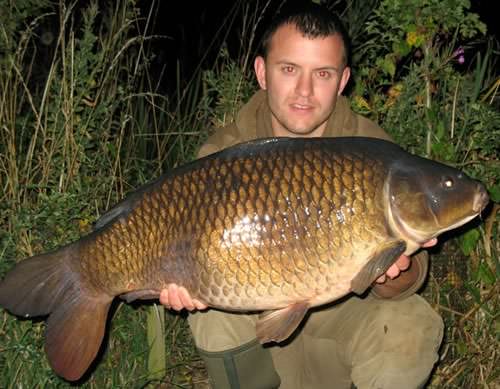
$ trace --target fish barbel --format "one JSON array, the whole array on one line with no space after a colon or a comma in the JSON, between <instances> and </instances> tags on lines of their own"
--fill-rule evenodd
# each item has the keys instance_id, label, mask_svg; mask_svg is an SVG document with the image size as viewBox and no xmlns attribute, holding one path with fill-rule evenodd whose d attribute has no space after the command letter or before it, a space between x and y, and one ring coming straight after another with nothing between
<instances>
[{"instance_id":1,"label":"fish barbel","mask_svg":"<svg viewBox=\"0 0 500 389\"><path fill-rule=\"evenodd\" d=\"M456 169L408 153L396 145L382 140L356 137L299 139L271 138L240 144L172 170L128 196L100 219L92 233L55 251L20 261L0 283L0 305L16 315L26 317L47 316L45 349L52 369L67 380L77 380L87 369L101 346L110 303L117 295L129 302L136 299L155 298L170 282L184 286L193 297L214 308L232 311L268 311L258 322L256 332L260 342L283 341L296 329L309 308L333 301L351 292L361 294L403 254L411 255L425 242L445 231L460 226L478 215L489 201L483 186Z\"/></svg>"}]
</instances>

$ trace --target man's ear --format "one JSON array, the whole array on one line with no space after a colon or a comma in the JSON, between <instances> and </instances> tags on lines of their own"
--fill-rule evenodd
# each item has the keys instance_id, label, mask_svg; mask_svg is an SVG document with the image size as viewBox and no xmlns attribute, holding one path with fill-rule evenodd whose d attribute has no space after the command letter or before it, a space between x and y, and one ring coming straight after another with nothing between
<instances>
[{"instance_id":1,"label":"man's ear","mask_svg":"<svg viewBox=\"0 0 500 389\"><path fill-rule=\"evenodd\" d=\"M350 68L351 67L347 66L343 69L339 86L338 95L341 95L349 80L351 72L350 73Z\"/></svg>"},{"instance_id":2,"label":"man's ear","mask_svg":"<svg viewBox=\"0 0 500 389\"><path fill-rule=\"evenodd\" d=\"M266 88L266 78L265 59L261 56L257 56L255 59L254 64L254 68L257 80L261 89L265 90Z\"/></svg>"}]
</instances>

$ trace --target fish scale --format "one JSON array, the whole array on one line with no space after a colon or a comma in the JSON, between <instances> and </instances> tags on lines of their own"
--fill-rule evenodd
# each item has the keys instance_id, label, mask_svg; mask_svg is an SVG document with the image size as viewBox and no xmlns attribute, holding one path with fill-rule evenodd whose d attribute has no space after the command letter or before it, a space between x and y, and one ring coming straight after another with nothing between
<instances>
[{"instance_id":1,"label":"fish scale","mask_svg":"<svg viewBox=\"0 0 500 389\"><path fill-rule=\"evenodd\" d=\"M273 138L241 144L172 170L131 194L101 217L92 233L56 251L23 260L0 282L0 305L22 317L47 316L46 351L52 369L68 380L79 379L94 359L104 336L106 319L112 299L118 295L127 301L157 298L161 290L172 283L185 287L190 295L211 307L231 311L267 311L256 324L256 336L262 343L285 340L298 326L309 308L330 302L352 292L362 294L403 253L410 255L424 243L442 232L465 223L480 213L489 200L484 187L452 168L407 153L393 143L369 138L303 139Z\"/></svg>"}]
</instances>

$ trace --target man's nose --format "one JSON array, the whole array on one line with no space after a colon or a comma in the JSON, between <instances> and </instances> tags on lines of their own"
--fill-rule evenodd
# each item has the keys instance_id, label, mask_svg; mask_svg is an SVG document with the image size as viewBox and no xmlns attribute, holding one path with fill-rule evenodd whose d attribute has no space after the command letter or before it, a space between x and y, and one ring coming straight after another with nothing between
<instances>
[{"instance_id":1,"label":"man's nose","mask_svg":"<svg viewBox=\"0 0 500 389\"><path fill-rule=\"evenodd\" d=\"M302 74L299 78L296 87L296 93L301 96L306 97L307 97L313 94L313 85L312 76L309 74Z\"/></svg>"}]
</instances>

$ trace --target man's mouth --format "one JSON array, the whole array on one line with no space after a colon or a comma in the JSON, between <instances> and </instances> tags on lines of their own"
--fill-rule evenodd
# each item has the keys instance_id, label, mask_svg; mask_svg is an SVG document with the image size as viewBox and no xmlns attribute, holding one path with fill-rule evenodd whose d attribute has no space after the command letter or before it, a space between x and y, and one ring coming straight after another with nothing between
<instances>
[{"instance_id":1,"label":"man's mouth","mask_svg":"<svg viewBox=\"0 0 500 389\"><path fill-rule=\"evenodd\" d=\"M314 106L308 104L304 104L294 103L289 106L294 110L301 111L309 111L314 109Z\"/></svg>"}]
</instances>

